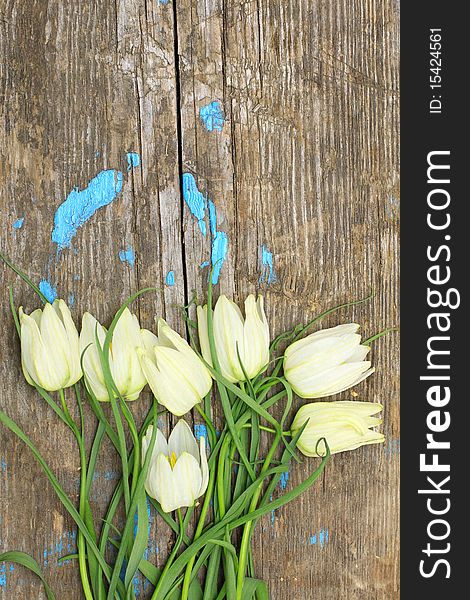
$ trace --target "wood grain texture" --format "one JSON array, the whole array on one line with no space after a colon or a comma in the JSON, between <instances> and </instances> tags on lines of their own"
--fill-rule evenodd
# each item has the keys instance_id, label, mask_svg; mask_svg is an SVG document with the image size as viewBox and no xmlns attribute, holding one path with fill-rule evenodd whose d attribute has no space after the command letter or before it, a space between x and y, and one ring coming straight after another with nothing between
<instances>
[{"instance_id":1,"label":"wood grain texture","mask_svg":"<svg viewBox=\"0 0 470 600\"><path fill-rule=\"evenodd\" d=\"M263 291L273 335L333 305L377 290L373 302L328 320L331 326L340 318L357 320L367 336L398 321L398 6L393 0L288 0L284 2L219 0L119 0L115 2L38 0L26 3L0 0L0 193L1 249L30 273L36 282L46 278L66 300L73 293L75 320L87 309L106 323L128 293L149 285L159 289L137 303L142 325L151 328L155 313L183 332L178 305L204 289L208 270L199 266L210 257L211 235L204 237L185 203L180 182L184 173L192 174L201 193L215 203L218 229L228 234L229 248L220 279L220 291L241 301L248 292ZM392 334L373 345L373 360L378 373L357 388L358 398L383 402L386 444L334 457L321 483L294 503L261 520L254 541L257 573L269 582L272 600L389 600L398 598L398 480L399 458L398 343ZM58 557L74 546L74 528L26 448L1 428L0 517L0 549L32 550L60 598L81 599L75 565L56 566ZM1 321L1 407L31 435L72 497L77 493L78 465L71 438L23 381L18 359L19 350L7 304L6 286L13 284L17 302L32 310L37 302L12 274L0 267ZM75 186L82 189L104 168L123 172L123 189L116 199L79 228L70 248L59 253L50 239L55 211ZM0 572L0 598L45 598L39 583L20 568ZM99 467L93 501L102 510L119 470L110 447ZM172 537L160 521L153 524L150 560L162 564ZM209 131L200 116L200 109L219 101L224 117L223 127ZM276 279L268 284L262 266L262 246L272 252ZM304 479L314 463L306 461L289 472L288 487ZM132 247L136 254L134 268L119 259L119 251ZM126 152L138 152L141 164L127 172ZM133 410L141 418L149 396ZM167 272L174 271L175 285L166 285ZM24 216L23 226L15 230L13 223Z\"/></svg>"}]
</instances>

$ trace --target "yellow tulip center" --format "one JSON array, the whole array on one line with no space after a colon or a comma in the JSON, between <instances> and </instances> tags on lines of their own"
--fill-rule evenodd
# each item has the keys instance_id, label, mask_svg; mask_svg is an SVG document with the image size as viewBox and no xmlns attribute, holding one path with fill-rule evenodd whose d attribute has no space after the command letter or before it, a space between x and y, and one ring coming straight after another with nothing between
<instances>
[{"instance_id":1,"label":"yellow tulip center","mask_svg":"<svg viewBox=\"0 0 470 600\"><path fill-rule=\"evenodd\" d=\"M174 451L173 451L169 457L168 455L168 458L170 465L172 469L174 468L177 461L177 457Z\"/></svg>"}]
</instances>

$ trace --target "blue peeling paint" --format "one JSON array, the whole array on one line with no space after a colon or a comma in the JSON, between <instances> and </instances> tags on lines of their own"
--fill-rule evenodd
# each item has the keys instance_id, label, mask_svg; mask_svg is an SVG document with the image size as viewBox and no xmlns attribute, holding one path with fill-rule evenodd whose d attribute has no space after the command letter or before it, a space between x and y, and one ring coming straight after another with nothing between
<instances>
[{"instance_id":1,"label":"blue peeling paint","mask_svg":"<svg viewBox=\"0 0 470 600\"><path fill-rule=\"evenodd\" d=\"M213 268L212 283L217 285L219 278L222 267L227 255L228 249L228 238L226 233L218 231L215 236L212 243L212 253L211 260Z\"/></svg>"},{"instance_id":2,"label":"blue peeling paint","mask_svg":"<svg viewBox=\"0 0 470 600\"><path fill-rule=\"evenodd\" d=\"M73 307L75 302L75 299L74 294L72 291L69 295L69 307Z\"/></svg>"},{"instance_id":3,"label":"blue peeling paint","mask_svg":"<svg viewBox=\"0 0 470 600\"><path fill-rule=\"evenodd\" d=\"M327 543L328 543L329 539L329 530L327 529L321 529L319 532L309 537L310 546L311 545L315 545L319 544L319 545L322 550Z\"/></svg>"},{"instance_id":4,"label":"blue peeling paint","mask_svg":"<svg viewBox=\"0 0 470 600\"><path fill-rule=\"evenodd\" d=\"M200 270L201 269L208 267L210 264L210 262L209 261L205 261L203 262L199 265Z\"/></svg>"},{"instance_id":5,"label":"blue peeling paint","mask_svg":"<svg viewBox=\"0 0 470 600\"><path fill-rule=\"evenodd\" d=\"M192 214L197 218L199 227L205 237L207 233L207 229L205 219L206 207L208 211L211 239L211 263L213 267L212 284L218 283L220 273L228 252L228 238L225 232L218 231L217 226L217 217L215 205L210 199L205 198L198 189L193 175L186 172L183 176L183 197ZM208 266L208 262L204 262L200 267Z\"/></svg>"},{"instance_id":6,"label":"blue peeling paint","mask_svg":"<svg viewBox=\"0 0 470 600\"><path fill-rule=\"evenodd\" d=\"M261 252L261 262L262 264L261 275L259 279L259 283L265 282L269 284L276 281L276 275L274 271L273 264L273 256L272 254L265 245L262 245Z\"/></svg>"},{"instance_id":7,"label":"blue peeling paint","mask_svg":"<svg viewBox=\"0 0 470 600\"><path fill-rule=\"evenodd\" d=\"M20 218L19 218L14 221L13 226L14 229L17 230L21 229L24 223L24 217Z\"/></svg>"},{"instance_id":8,"label":"blue peeling paint","mask_svg":"<svg viewBox=\"0 0 470 600\"><path fill-rule=\"evenodd\" d=\"M215 207L214 203L210 200L208 202L209 222L210 226L210 230L212 237L215 237L217 233L217 216Z\"/></svg>"},{"instance_id":9,"label":"blue peeling paint","mask_svg":"<svg viewBox=\"0 0 470 600\"><path fill-rule=\"evenodd\" d=\"M200 108L200 117L204 124L206 128L209 132L213 132L215 130L221 132L224 124L224 118L221 105L219 101L212 101L212 102Z\"/></svg>"},{"instance_id":10,"label":"blue peeling paint","mask_svg":"<svg viewBox=\"0 0 470 600\"><path fill-rule=\"evenodd\" d=\"M190 173L184 173L182 179L182 183L183 197L192 215L197 218L199 227L204 236L207 234L206 224L204 220L205 216L205 205L206 207L205 199L202 193L198 190L196 182L193 175Z\"/></svg>"},{"instance_id":11,"label":"blue peeling paint","mask_svg":"<svg viewBox=\"0 0 470 600\"><path fill-rule=\"evenodd\" d=\"M6 472L7 468L7 464L5 458L2 457L0 460L0 467L2 472Z\"/></svg>"},{"instance_id":12,"label":"blue peeling paint","mask_svg":"<svg viewBox=\"0 0 470 600\"><path fill-rule=\"evenodd\" d=\"M194 434L198 442L199 442L200 438L204 437L206 442L206 446L210 445L209 444L209 440L208 435L207 428L205 424L195 424L194 427Z\"/></svg>"},{"instance_id":13,"label":"blue peeling paint","mask_svg":"<svg viewBox=\"0 0 470 600\"><path fill-rule=\"evenodd\" d=\"M210 200L208 200L208 206L210 230L212 238L211 255L211 263L213 268L212 281L213 284L217 284L223 264L226 259L228 251L228 238L226 233L217 230L217 216L214 203Z\"/></svg>"},{"instance_id":14,"label":"blue peeling paint","mask_svg":"<svg viewBox=\"0 0 470 600\"><path fill-rule=\"evenodd\" d=\"M119 258L122 262L126 262L133 268L135 264L135 253L132 247L128 245L127 250L120 250L119 253Z\"/></svg>"},{"instance_id":15,"label":"blue peeling paint","mask_svg":"<svg viewBox=\"0 0 470 600\"><path fill-rule=\"evenodd\" d=\"M137 168L140 164L140 157L138 153L133 152L129 152L128 154L127 152L127 171L131 171L132 168Z\"/></svg>"},{"instance_id":16,"label":"blue peeling paint","mask_svg":"<svg viewBox=\"0 0 470 600\"><path fill-rule=\"evenodd\" d=\"M76 541L77 533L74 529L74 531L65 532L53 543L43 550L43 563L46 567L53 558L54 560L54 565L63 556L76 552ZM66 560L59 563L62 566L68 564L70 560Z\"/></svg>"},{"instance_id":17,"label":"blue peeling paint","mask_svg":"<svg viewBox=\"0 0 470 600\"><path fill-rule=\"evenodd\" d=\"M59 250L70 247L72 239L76 234L78 229L95 214L98 209L111 203L122 190L123 180L122 172L111 169L102 171L92 179L86 188L80 191L77 187L68 195L66 199L57 209L54 219L54 228L52 234L52 241L57 244Z\"/></svg>"},{"instance_id":18,"label":"blue peeling paint","mask_svg":"<svg viewBox=\"0 0 470 600\"><path fill-rule=\"evenodd\" d=\"M169 2L169 0L158 0L158 4L163 5L167 5Z\"/></svg>"},{"instance_id":19,"label":"blue peeling paint","mask_svg":"<svg viewBox=\"0 0 470 600\"><path fill-rule=\"evenodd\" d=\"M287 471L282 473L281 473L280 477L280 481L279 481L281 489L283 492L285 490L289 479L289 472Z\"/></svg>"},{"instance_id":20,"label":"blue peeling paint","mask_svg":"<svg viewBox=\"0 0 470 600\"><path fill-rule=\"evenodd\" d=\"M57 292L56 288L52 286L50 282L44 279L42 280L41 280L39 284L39 288L42 293L46 298L48 302L52 304L57 297Z\"/></svg>"},{"instance_id":21,"label":"blue peeling paint","mask_svg":"<svg viewBox=\"0 0 470 600\"><path fill-rule=\"evenodd\" d=\"M271 524L274 525L275 521L275 510L272 510L271 513ZM274 501L273 500L273 496L271 493L270 498L270 502Z\"/></svg>"},{"instance_id":22,"label":"blue peeling paint","mask_svg":"<svg viewBox=\"0 0 470 600\"><path fill-rule=\"evenodd\" d=\"M2 562L1 564L0 562L0 588L5 588L6 586L6 563Z\"/></svg>"},{"instance_id":23,"label":"blue peeling paint","mask_svg":"<svg viewBox=\"0 0 470 600\"><path fill-rule=\"evenodd\" d=\"M174 272L173 271L169 271L166 276L165 280L167 285L172 286L174 286L175 282Z\"/></svg>"}]
</instances>

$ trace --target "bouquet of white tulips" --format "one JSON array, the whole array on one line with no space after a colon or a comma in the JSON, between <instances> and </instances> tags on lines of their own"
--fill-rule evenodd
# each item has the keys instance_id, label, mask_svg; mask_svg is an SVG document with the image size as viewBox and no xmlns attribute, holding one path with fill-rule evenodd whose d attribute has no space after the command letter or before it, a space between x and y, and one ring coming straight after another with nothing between
<instances>
[{"instance_id":1,"label":"bouquet of white tulips","mask_svg":"<svg viewBox=\"0 0 470 600\"><path fill-rule=\"evenodd\" d=\"M85 311L80 334L63 299L50 304L31 280L4 256L0 257L33 288L44 305L29 314L15 307L10 289L10 305L21 344L21 364L26 380L76 438L80 459L80 493L78 507L67 495L30 438L1 410L0 421L29 446L78 529L76 557L86 600L135 599L134 578L139 571L153 586L152 600L264 600L270 597L266 583L256 577L250 542L258 519L299 496L319 478L331 454L385 441L378 431L380 404L361 401L327 401L304 404L292 419L294 394L302 398L323 398L353 387L374 372L368 357L371 342L384 332L361 342L357 324L344 324L308 333L324 316L366 300L345 304L324 312L308 324L298 326L271 340L262 296L247 296L243 311L222 294L213 307L212 284L208 284L207 303L196 307L197 320L190 320L188 308L184 309L190 344L160 317L156 333L143 329L129 307L144 290L136 293L118 310L108 329ZM105 435L112 441L123 468L105 515L93 515L89 498L95 467ZM149 539L147 500L175 533L175 543L162 570L144 558ZM300 460L297 451L316 460L309 477L295 488L272 495L277 484L292 460ZM55 598L36 561L25 552L13 551L0 555L0 559L20 563L41 577L49 600ZM132 408L147 383L154 395L142 427L137 427ZM208 433L197 442L184 416L194 409L204 422ZM158 416L169 412L178 418L167 440L159 426ZM95 430L91 449L85 446L85 429ZM117 511L124 509L125 521L120 530L115 526ZM85 419L84 403L88 403L94 414L93 423ZM78 421L72 417L71 400L78 404ZM214 414L221 415L220 431L216 430ZM111 561L110 544L117 549ZM67 590L61 590L58 597L67 597Z\"/></svg>"}]
</instances>

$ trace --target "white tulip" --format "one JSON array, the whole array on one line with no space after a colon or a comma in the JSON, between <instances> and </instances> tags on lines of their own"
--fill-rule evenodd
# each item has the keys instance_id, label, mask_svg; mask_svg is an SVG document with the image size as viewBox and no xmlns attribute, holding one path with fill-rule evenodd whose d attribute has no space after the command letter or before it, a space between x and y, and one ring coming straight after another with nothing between
<instances>
[{"instance_id":1,"label":"white tulip","mask_svg":"<svg viewBox=\"0 0 470 600\"><path fill-rule=\"evenodd\" d=\"M55 391L72 386L81 378L82 374L80 363L79 342L78 333L71 316L70 311L65 302L57 298L52 304L46 303L43 309L38 309L29 315L25 314L21 306L19 310L19 317L21 328L21 355L23 372L27 381L32 385L36 384L47 391Z\"/></svg>"},{"instance_id":2,"label":"white tulip","mask_svg":"<svg viewBox=\"0 0 470 600\"><path fill-rule=\"evenodd\" d=\"M359 325L352 323L318 331L290 345L285 351L284 366L284 375L297 395L304 398L313 398L324 397L339 393L361 382L374 372L370 361L364 360L370 349L368 345L361 345L361 336L357 332Z\"/></svg>"},{"instance_id":3,"label":"white tulip","mask_svg":"<svg viewBox=\"0 0 470 600\"><path fill-rule=\"evenodd\" d=\"M203 495L207 488L209 477L209 473L205 445L205 437L201 436L199 446L188 424L183 420L179 420L169 437L168 442L161 431L157 430L156 440L151 458L145 486L148 494L159 502L164 512L170 512L179 508L193 506L197 498ZM150 443L153 427L150 425L142 442L142 461L144 460Z\"/></svg>"},{"instance_id":4,"label":"white tulip","mask_svg":"<svg viewBox=\"0 0 470 600\"><path fill-rule=\"evenodd\" d=\"M109 365L114 382L122 397L128 400L136 400L146 383L139 361L136 348L143 348L142 332L137 317L126 307L120 317L113 332L109 355ZM96 341L96 334L102 349L106 335L106 330L90 313L85 312L82 319L82 329L80 335L80 351L83 355L83 365L86 385L99 401L110 401L106 386Z\"/></svg>"},{"instance_id":5,"label":"white tulip","mask_svg":"<svg viewBox=\"0 0 470 600\"><path fill-rule=\"evenodd\" d=\"M160 403L176 416L181 416L186 413L203 399L210 392L212 381L209 371L199 357L184 339L172 329L163 319L158 319L158 337L149 331L143 331L143 338L145 350L139 349L138 353L142 369L153 393Z\"/></svg>"},{"instance_id":6,"label":"white tulip","mask_svg":"<svg viewBox=\"0 0 470 600\"><path fill-rule=\"evenodd\" d=\"M256 300L254 295L249 295L245 301L245 319L238 306L232 301L227 299L225 295L221 295L215 306L213 316L213 332L216 352L222 374L230 382L245 381L242 365L249 379L254 377L269 363L269 328L264 310L264 300L260 294ZM204 360L212 366L212 361L209 343L207 320L207 306L197 306L197 312L199 339Z\"/></svg>"},{"instance_id":7,"label":"white tulip","mask_svg":"<svg viewBox=\"0 0 470 600\"><path fill-rule=\"evenodd\" d=\"M337 401L335 402L318 402L305 405L301 407L295 417L291 427L291 432L294 436L300 428L308 422L297 443L299 449L305 456L323 456L325 452L325 442L318 443L324 437L332 454L352 450L368 444L384 443L384 435L371 429L381 424L382 420L373 416L381 411L383 407L377 403L350 401Z\"/></svg>"}]
</instances>

